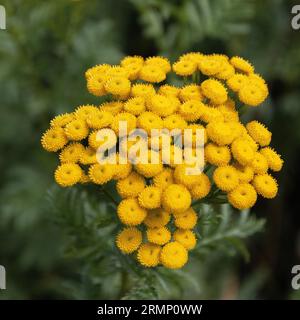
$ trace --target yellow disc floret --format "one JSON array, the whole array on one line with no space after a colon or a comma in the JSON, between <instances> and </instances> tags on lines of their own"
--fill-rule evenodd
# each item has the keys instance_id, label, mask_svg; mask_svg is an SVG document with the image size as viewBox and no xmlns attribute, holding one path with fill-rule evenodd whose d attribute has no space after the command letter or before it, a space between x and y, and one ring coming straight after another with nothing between
<instances>
[{"instance_id":1,"label":"yellow disc floret","mask_svg":"<svg viewBox=\"0 0 300 320\"><path fill-rule=\"evenodd\" d=\"M252 121L248 123L247 123L246 127L248 131L250 136L259 144L264 147L269 145L271 141L271 138L272 134L264 125L257 121Z\"/></svg>"},{"instance_id":2,"label":"yellow disc floret","mask_svg":"<svg viewBox=\"0 0 300 320\"><path fill-rule=\"evenodd\" d=\"M78 164L70 163L66 163L61 165L56 169L55 174L55 180L60 186L65 187L71 186L74 185L80 181L83 172L79 165Z\"/></svg>"},{"instance_id":3,"label":"yellow disc floret","mask_svg":"<svg viewBox=\"0 0 300 320\"><path fill-rule=\"evenodd\" d=\"M164 266L171 269L177 269L181 268L187 263L188 259L188 253L185 247L180 243L176 241L167 244L162 248L160 256L160 260L163 265Z\"/></svg>"},{"instance_id":4,"label":"yellow disc floret","mask_svg":"<svg viewBox=\"0 0 300 320\"><path fill-rule=\"evenodd\" d=\"M122 223L126 225L133 226L135 226L141 224L147 215L147 211L139 205L138 200L135 198L129 198L121 201L117 209L118 216Z\"/></svg>"},{"instance_id":5,"label":"yellow disc floret","mask_svg":"<svg viewBox=\"0 0 300 320\"><path fill-rule=\"evenodd\" d=\"M193 199L201 199L205 197L209 194L211 188L211 184L209 179L207 175L203 173L198 177L198 183L191 188L190 187L190 191Z\"/></svg>"},{"instance_id":6,"label":"yellow disc floret","mask_svg":"<svg viewBox=\"0 0 300 320\"><path fill-rule=\"evenodd\" d=\"M136 228L131 227L133 228L126 228L119 233L116 240L116 244L119 249L124 253L129 254L137 250L141 244L142 240L142 233Z\"/></svg>"},{"instance_id":7,"label":"yellow disc floret","mask_svg":"<svg viewBox=\"0 0 300 320\"><path fill-rule=\"evenodd\" d=\"M265 198L269 198L270 199L275 197L278 191L278 186L276 181L271 175L267 174L263 174L261 175L256 175L253 180L253 185L257 192L259 194Z\"/></svg>"},{"instance_id":8,"label":"yellow disc floret","mask_svg":"<svg viewBox=\"0 0 300 320\"><path fill-rule=\"evenodd\" d=\"M191 250L195 248L196 244L197 241L194 233L190 230L179 229L175 231L173 235L174 240L183 245L187 250Z\"/></svg>"},{"instance_id":9,"label":"yellow disc floret","mask_svg":"<svg viewBox=\"0 0 300 320\"><path fill-rule=\"evenodd\" d=\"M130 173L127 177L123 179L119 179L116 185L116 188L119 194L122 198L135 197L137 197L142 191L145 187L145 181L143 177L137 173L135 172Z\"/></svg>"},{"instance_id":10,"label":"yellow disc floret","mask_svg":"<svg viewBox=\"0 0 300 320\"><path fill-rule=\"evenodd\" d=\"M148 210L147 216L144 221L144 223L147 227L152 228L159 228L165 226L169 222L171 217L169 213L162 209L155 209L153 210Z\"/></svg>"},{"instance_id":11,"label":"yellow disc floret","mask_svg":"<svg viewBox=\"0 0 300 320\"><path fill-rule=\"evenodd\" d=\"M156 227L154 228L148 228L146 234L147 234L147 238L149 242L160 245L163 245L170 241L171 237L171 234L169 230L165 227Z\"/></svg>"},{"instance_id":12,"label":"yellow disc floret","mask_svg":"<svg viewBox=\"0 0 300 320\"><path fill-rule=\"evenodd\" d=\"M197 222L198 218L196 213L193 208L189 208L189 209L182 213L179 213L175 215L175 220L174 222L176 227L183 229L190 229L194 228Z\"/></svg>"},{"instance_id":13,"label":"yellow disc floret","mask_svg":"<svg viewBox=\"0 0 300 320\"><path fill-rule=\"evenodd\" d=\"M139 195L138 199L139 203L143 208L150 209L155 209L160 207L161 203L161 194L162 192L160 188L153 186L148 186L142 190Z\"/></svg>"},{"instance_id":14,"label":"yellow disc floret","mask_svg":"<svg viewBox=\"0 0 300 320\"><path fill-rule=\"evenodd\" d=\"M202 82L201 85L202 92L213 104L217 104L218 105L224 103L227 99L227 93L226 89L220 81L212 79L209 79Z\"/></svg>"},{"instance_id":15,"label":"yellow disc floret","mask_svg":"<svg viewBox=\"0 0 300 320\"><path fill-rule=\"evenodd\" d=\"M237 170L232 166L226 165L228 166L219 167L214 171L213 178L214 181L218 187L220 189L227 192L232 190L236 188L239 182L239 178Z\"/></svg>"},{"instance_id":16,"label":"yellow disc floret","mask_svg":"<svg viewBox=\"0 0 300 320\"><path fill-rule=\"evenodd\" d=\"M68 140L66 136L63 128L59 127L53 127L49 129L43 134L41 141L41 143L44 149L49 152L56 152L64 147L68 142Z\"/></svg>"},{"instance_id":17,"label":"yellow disc floret","mask_svg":"<svg viewBox=\"0 0 300 320\"><path fill-rule=\"evenodd\" d=\"M151 243L146 243L141 245L139 249L137 254L137 258L140 264L145 267L154 267L158 265L160 261L160 257L161 247L158 245Z\"/></svg>"},{"instance_id":18,"label":"yellow disc floret","mask_svg":"<svg viewBox=\"0 0 300 320\"><path fill-rule=\"evenodd\" d=\"M228 194L228 200L232 205L234 207L240 210L251 208L255 203L257 199L257 194L255 190L252 185L245 183L239 185L234 189L230 192Z\"/></svg>"},{"instance_id":19,"label":"yellow disc floret","mask_svg":"<svg viewBox=\"0 0 300 320\"><path fill-rule=\"evenodd\" d=\"M269 168L274 171L280 171L283 165L283 161L278 153L271 148L270 147L261 148L259 152L266 158Z\"/></svg>"},{"instance_id":20,"label":"yellow disc floret","mask_svg":"<svg viewBox=\"0 0 300 320\"><path fill-rule=\"evenodd\" d=\"M164 209L169 212L176 213L180 213L185 211L190 207L191 203L191 195L187 188L182 185L176 184L171 184L164 190L162 198L162 204Z\"/></svg>"}]
</instances>

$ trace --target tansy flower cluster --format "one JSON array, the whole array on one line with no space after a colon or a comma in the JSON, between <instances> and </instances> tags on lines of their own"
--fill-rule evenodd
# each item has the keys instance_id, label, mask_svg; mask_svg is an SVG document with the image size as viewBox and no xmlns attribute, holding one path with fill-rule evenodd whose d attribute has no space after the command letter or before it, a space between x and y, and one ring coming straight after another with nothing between
<instances>
[{"instance_id":1,"label":"tansy flower cluster","mask_svg":"<svg viewBox=\"0 0 300 320\"><path fill-rule=\"evenodd\" d=\"M118 218L124 227L116 238L116 246L125 254L132 254L144 267L154 267L160 265L173 269L181 268L187 263L189 253L196 245L197 239L193 230L197 224L198 214L193 208L195 203L208 202L219 194L226 196L229 203L238 210L250 208L255 204L258 195L268 199L276 197L278 189L277 183L271 172L281 171L283 162L279 154L270 146L272 133L261 123L253 120L243 125L240 118L240 111L243 106L257 107L268 97L268 88L263 78L255 72L254 67L247 61L239 57L229 57L218 54L207 55L195 52L183 55L174 63L163 57L152 57L145 59L139 56L128 56L121 60L119 65L102 64L88 69L85 74L88 92L98 97L105 96L107 101L99 105L83 105L76 108L73 112L57 116L50 122L50 127L42 137L41 144L46 151L58 153L60 162L54 174L56 182L63 187L90 183L103 186L110 181L115 180L116 190L122 199L118 205L116 211ZM152 129L177 129L181 132L186 129L192 129L193 134L198 128L204 130L204 162L198 174L189 175L186 171L189 167L187 153L182 153L182 146L178 144L174 136L170 141L170 162L164 159L161 140L153 147L151 136L148 141L141 139L145 146L147 157L155 153L158 159L156 163L134 163L135 153L130 152L137 142L126 141L128 148L123 150L125 144L125 137L119 135L119 121L126 121L129 130L141 129L150 134ZM100 163L97 159L97 150L104 143L115 149L117 162ZM167 76L172 71L183 79L184 85L176 87L166 83ZM193 135L183 143L194 153L196 136ZM125 163L120 160L124 150L131 161ZM98 139L99 129L106 139ZM174 161L176 155L181 157L182 163Z\"/></svg>"}]
</instances>

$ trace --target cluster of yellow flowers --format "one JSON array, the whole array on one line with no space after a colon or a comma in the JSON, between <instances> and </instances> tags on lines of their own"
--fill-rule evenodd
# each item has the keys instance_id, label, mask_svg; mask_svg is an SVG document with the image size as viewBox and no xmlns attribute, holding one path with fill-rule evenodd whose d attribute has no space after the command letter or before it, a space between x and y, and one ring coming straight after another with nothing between
<instances>
[{"instance_id":1,"label":"cluster of yellow flowers","mask_svg":"<svg viewBox=\"0 0 300 320\"><path fill-rule=\"evenodd\" d=\"M134 253L140 264L146 267L154 267L160 264L168 268L176 269L185 265L188 260L188 251L196 247L196 237L192 229L196 226L198 217L192 206L194 202L214 195L216 191L226 193L228 201L234 207L241 210L252 207L256 202L258 194L266 198L274 198L278 190L277 182L267 171L280 171L284 161L269 145L271 141L271 132L262 124L257 121L252 121L243 126L238 113L242 103L248 106L258 106L268 97L268 88L262 77L255 73L254 68L250 63L242 58L215 54L188 53L182 56L172 65L165 57L152 57L145 59L139 56L127 56L116 67L104 63L86 70L87 90L95 96L109 96L111 100L98 106L90 105L79 106L74 112L57 116L51 121L50 128L42 136L42 145L48 152L59 152L60 164L55 172L55 181L63 187L71 186L77 183L89 183L103 185L112 180L116 180L116 190L122 199L117 208L117 216L125 227L117 236L116 245L125 255ZM123 144L123 137L112 136L103 140L96 139L99 129L119 134L119 121L127 121L128 132L137 128L144 129L148 134L153 129L181 129L204 130L204 142L205 170L194 175L187 175L187 163L177 164L173 160L180 148L176 143L176 139L171 140L171 157L169 163L165 162L162 153L162 144L158 143L154 151L159 159L159 163L110 163L102 164L97 161L97 150L105 142L112 148L117 146L119 151L116 155L119 160ZM190 83L178 88L168 84L158 84L166 79L167 75L172 70ZM185 141L193 154L196 139L193 134L191 141ZM147 142L148 150L150 155L151 143Z\"/></svg>"}]
</instances>

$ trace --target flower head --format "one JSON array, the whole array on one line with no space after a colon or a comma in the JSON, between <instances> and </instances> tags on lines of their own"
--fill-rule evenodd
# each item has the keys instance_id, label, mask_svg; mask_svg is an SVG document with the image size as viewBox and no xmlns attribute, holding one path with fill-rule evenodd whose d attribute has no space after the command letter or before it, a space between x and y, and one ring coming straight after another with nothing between
<instances>
[{"instance_id":1,"label":"flower head","mask_svg":"<svg viewBox=\"0 0 300 320\"><path fill-rule=\"evenodd\" d=\"M132 227L130 228L126 228L121 231L118 235L116 239L116 244L119 249L125 254L129 254L137 250L139 247L142 241L142 233L136 228Z\"/></svg>"}]
</instances>

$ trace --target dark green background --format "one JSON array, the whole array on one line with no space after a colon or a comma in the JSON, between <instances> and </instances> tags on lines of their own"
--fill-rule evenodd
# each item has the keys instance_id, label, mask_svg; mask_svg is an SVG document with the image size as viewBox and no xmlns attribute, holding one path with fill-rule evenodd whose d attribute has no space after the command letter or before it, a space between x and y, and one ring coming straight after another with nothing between
<instances>
[{"instance_id":1,"label":"dark green background","mask_svg":"<svg viewBox=\"0 0 300 320\"><path fill-rule=\"evenodd\" d=\"M56 158L40 149L40 137L54 115L72 110L80 104L97 102L85 89L84 71L90 66L100 63L117 63L123 55L138 54L145 56L162 54L174 61L180 54L191 51L240 55L250 60L267 81L270 88L270 97L264 105L250 111L248 117L263 121L273 132L273 145L283 156L285 163L282 173L276 175L280 184L279 196L273 200L260 200L252 211L256 216L267 219L264 232L252 237L247 243L251 256L248 263L238 255L222 250L210 250L198 264L194 264L193 278L189 278L189 272L162 275L160 298L264 298L300 298L300 293L291 289L291 267L300 262L300 217L299 198L300 168L300 32L291 29L291 8L295 2L284 0L192 0L188 1L130 0L77 1L65 0L42 1L28 0L1 0L7 11L7 31L0 30L0 205L0 263L7 268L7 291L0 291L0 298L39 298L151 298L157 284L150 273L145 272L129 278L120 257L111 259L98 235L95 220L87 221L80 214L91 209L85 207L84 202L102 202L99 198L88 195L81 190L67 193L54 187L52 174L56 164ZM118 268L118 276L107 278L107 272L112 266ZM51 198L56 205L57 215L51 206ZM74 206L66 208L66 201ZM70 217L77 210L76 218Z\"/></svg>"}]
</instances>

